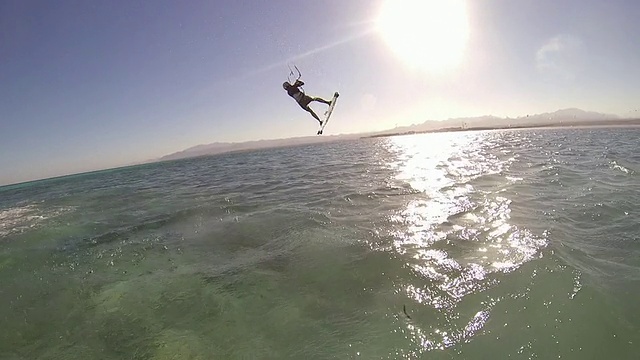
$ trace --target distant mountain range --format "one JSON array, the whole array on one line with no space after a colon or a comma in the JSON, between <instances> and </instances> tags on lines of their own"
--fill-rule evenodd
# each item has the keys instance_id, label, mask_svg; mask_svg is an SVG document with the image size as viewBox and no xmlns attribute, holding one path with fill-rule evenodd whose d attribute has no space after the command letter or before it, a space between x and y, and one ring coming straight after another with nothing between
<instances>
[{"instance_id":1,"label":"distant mountain range","mask_svg":"<svg viewBox=\"0 0 640 360\"><path fill-rule=\"evenodd\" d=\"M228 152L299 145L353 139L364 137L411 133L469 129L473 129L550 126L593 125L605 125L609 123L619 123L621 119L616 115L585 111L580 109L570 108L558 110L554 112L530 115L514 118L504 118L492 116L486 116L450 119L439 121L430 120L423 123L395 128L383 131L353 134L347 134L327 136L311 136L269 140L263 140L233 143L221 142L199 145L163 157L154 161L163 161Z\"/></svg>"},{"instance_id":2,"label":"distant mountain range","mask_svg":"<svg viewBox=\"0 0 640 360\"><path fill-rule=\"evenodd\" d=\"M309 144L326 142L338 140L353 139L359 138L363 134L354 134L352 135L311 136L280 139L251 141L234 143L224 142L218 142L209 144L199 145L162 157L157 161L173 160L177 159L237 151L271 148Z\"/></svg>"},{"instance_id":3,"label":"distant mountain range","mask_svg":"<svg viewBox=\"0 0 640 360\"><path fill-rule=\"evenodd\" d=\"M597 122L616 120L620 118L616 115L585 111L580 109L572 108L559 110L551 113L546 113L522 116L516 118L489 116L450 119L441 121L426 121L422 124L400 127L380 132L380 134L391 133L422 132L456 128L470 129L477 128L503 128L516 127L539 126L545 125L554 126L571 125L572 123Z\"/></svg>"}]
</instances>

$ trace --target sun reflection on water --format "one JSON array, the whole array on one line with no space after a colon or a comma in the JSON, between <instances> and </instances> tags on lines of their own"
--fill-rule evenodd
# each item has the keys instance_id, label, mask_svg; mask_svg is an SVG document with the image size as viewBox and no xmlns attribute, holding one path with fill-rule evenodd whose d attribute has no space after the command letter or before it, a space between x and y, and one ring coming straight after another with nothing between
<instances>
[{"instance_id":1,"label":"sun reflection on water","mask_svg":"<svg viewBox=\"0 0 640 360\"><path fill-rule=\"evenodd\" d=\"M504 151L489 132L461 132L459 133L427 134L392 137L385 144L396 158L388 164L396 171L396 180L407 183L415 190L402 210L391 216L393 243L393 251L403 255L414 276L415 281L403 285L402 291L419 307L424 306L442 317L438 326L427 331L414 321L407 325L412 341L425 351L448 347L464 341L478 332L490 318L492 304L485 302L473 306L467 295L482 293L499 282L498 274L510 272L539 255L539 250L546 245L546 240L511 222L511 199L504 189L515 180L507 174L508 166L515 160L509 151ZM478 309L464 321L457 309L466 301L464 308L474 307Z\"/></svg>"}]
</instances>

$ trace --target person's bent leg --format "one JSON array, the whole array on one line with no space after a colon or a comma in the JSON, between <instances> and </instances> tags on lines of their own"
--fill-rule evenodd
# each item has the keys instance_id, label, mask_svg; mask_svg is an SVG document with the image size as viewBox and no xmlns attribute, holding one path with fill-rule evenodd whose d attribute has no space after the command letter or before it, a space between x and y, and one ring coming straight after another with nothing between
<instances>
[{"instance_id":1,"label":"person's bent leg","mask_svg":"<svg viewBox=\"0 0 640 360\"><path fill-rule=\"evenodd\" d=\"M331 104L331 101L326 100L319 97L315 97L314 99L313 97L313 101L315 101L323 103L329 105Z\"/></svg>"}]
</instances>

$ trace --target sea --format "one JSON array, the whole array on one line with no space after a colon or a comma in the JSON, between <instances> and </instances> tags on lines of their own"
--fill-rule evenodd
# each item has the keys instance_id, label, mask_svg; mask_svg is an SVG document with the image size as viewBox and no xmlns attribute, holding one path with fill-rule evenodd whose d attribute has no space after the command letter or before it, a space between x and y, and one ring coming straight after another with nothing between
<instances>
[{"instance_id":1,"label":"sea","mask_svg":"<svg viewBox=\"0 0 640 360\"><path fill-rule=\"evenodd\" d=\"M140 165L0 187L0 359L467 359L639 359L640 350L640 128L557 128L549 129L450 132L362 139L231 153Z\"/></svg>"}]
</instances>

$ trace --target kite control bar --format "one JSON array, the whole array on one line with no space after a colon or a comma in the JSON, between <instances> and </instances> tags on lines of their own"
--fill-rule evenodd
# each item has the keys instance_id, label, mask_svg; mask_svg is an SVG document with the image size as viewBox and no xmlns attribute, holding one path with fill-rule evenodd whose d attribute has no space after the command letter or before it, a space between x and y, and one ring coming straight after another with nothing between
<instances>
[{"instance_id":1,"label":"kite control bar","mask_svg":"<svg viewBox=\"0 0 640 360\"><path fill-rule=\"evenodd\" d=\"M290 71L288 78L290 84L295 84L301 77L301 73L297 67L295 64L294 67L297 73L297 77L293 82L291 77L295 75L293 70L289 64L288 67ZM304 93L305 92L302 86L299 86L300 90Z\"/></svg>"},{"instance_id":2,"label":"kite control bar","mask_svg":"<svg viewBox=\"0 0 640 360\"><path fill-rule=\"evenodd\" d=\"M293 83L301 78L301 73L295 64L294 67L297 73L298 74L296 79L293 81L291 81L291 77L295 75L293 71L293 70L290 65L288 65L290 72L288 78L289 82L292 83Z\"/></svg>"}]
</instances>

